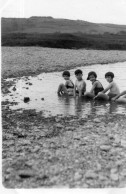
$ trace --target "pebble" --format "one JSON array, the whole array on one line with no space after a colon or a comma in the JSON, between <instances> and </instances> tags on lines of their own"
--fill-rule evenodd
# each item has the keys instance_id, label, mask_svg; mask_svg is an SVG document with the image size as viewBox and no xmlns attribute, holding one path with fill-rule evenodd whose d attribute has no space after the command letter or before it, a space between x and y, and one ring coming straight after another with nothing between
<instances>
[{"instance_id":1,"label":"pebble","mask_svg":"<svg viewBox=\"0 0 126 194\"><path fill-rule=\"evenodd\" d=\"M113 181L117 181L119 178L118 174L113 174L113 172L110 176L110 177Z\"/></svg>"},{"instance_id":2,"label":"pebble","mask_svg":"<svg viewBox=\"0 0 126 194\"><path fill-rule=\"evenodd\" d=\"M96 170L99 171L101 170L101 164L97 163L96 166Z\"/></svg>"},{"instance_id":3,"label":"pebble","mask_svg":"<svg viewBox=\"0 0 126 194\"><path fill-rule=\"evenodd\" d=\"M40 146L35 146L35 149L34 147L33 152L36 152L40 150Z\"/></svg>"},{"instance_id":4,"label":"pebble","mask_svg":"<svg viewBox=\"0 0 126 194\"><path fill-rule=\"evenodd\" d=\"M93 121L96 123L101 123L101 120L97 118L96 117Z\"/></svg>"},{"instance_id":5,"label":"pebble","mask_svg":"<svg viewBox=\"0 0 126 194\"><path fill-rule=\"evenodd\" d=\"M55 127L60 128L64 128L64 126L58 123L58 124L55 125Z\"/></svg>"},{"instance_id":6,"label":"pebble","mask_svg":"<svg viewBox=\"0 0 126 194\"><path fill-rule=\"evenodd\" d=\"M82 178L82 175L78 172L76 172L74 176L74 180L78 180Z\"/></svg>"},{"instance_id":7,"label":"pebble","mask_svg":"<svg viewBox=\"0 0 126 194\"><path fill-rule=\"evenodd\" d=\"M111 174L117 173L118 169L117 168L113 168L110 170Z\"/></svg>"},{"instance_id":8,"label":"pebble","mask_svg":"<svg viewBox=\"0 0 126 194\"><path fill-rule=\"evenodd\" d=\"M102 145L101 144L100 149L104 151L108 151L112 148L110 146L106 145Z\"/></svg>"},{"instance_id":9,"label":"pebble","mask_svg":"<svg viewBox=\"0 0 126 194\"><path fill-rule=\"evenodd\" d=\"M121 140L121 146L125 148L126 148L126 140Z\"/></svg>"},{"instance_id":10,"label":"pebble","mask_svg":"<svg viewBox=\"0 0 126 194\"><path fill-rule=\"evenodd\" d=\"M90 171L90 170L86 172L85 177L87 179L93 179L97 177L98 175L92 171Z\"/></svg>"},{"instance_id":11,"label":"pebble","mask_svg":"<svg viewBox=\"0 0 126 194\"><path fill-rule=\"evenodd\" d=\"M99 175L99 179L102 181L106 180L107 178L103 175Z\"/></svg>"},{"instance_id":12,"label":"pebble","mask_svg":"<svg viewBox=\"0 0 126 194\"><path fill-rule=\"evenodd\" d=\"M66 127L65 129L68 131L73 131L77 129L74 127Z\"/></svg>"},{"instance_id":13,"label":"pebble","mask_svg":"<svg viewBox=\"0 0 126 194\"><path fill-rule=\"evenodd\" d=\"M25 144L27 145L28 143L28 145L31 144L30 140L22 140L21 139L20 144L26 145Z\"/></svg>"}]
</instances>

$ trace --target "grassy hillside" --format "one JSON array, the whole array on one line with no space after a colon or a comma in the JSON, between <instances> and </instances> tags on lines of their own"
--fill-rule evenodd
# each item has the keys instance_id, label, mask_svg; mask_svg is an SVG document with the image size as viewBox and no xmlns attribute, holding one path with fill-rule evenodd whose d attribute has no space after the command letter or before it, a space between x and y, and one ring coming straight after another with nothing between
<instances>
[{"instance_id":1,"label":"grassy hillside","mask_svg":"<svg viewBox=\"0 0 126 194\"><path fill-rule=\"evenodd\" d=\"M76 20L59 19L55 19L51 17L33 17L29 18L2 18L1 22L2 26L2 46L37 46L57 48L66 48L73 49L73 48L77 49L82 48L94 49L111 50L126 50L126 26L121 25L107 24L97 24L84 21Z\"/></svg>"}]
</instances>

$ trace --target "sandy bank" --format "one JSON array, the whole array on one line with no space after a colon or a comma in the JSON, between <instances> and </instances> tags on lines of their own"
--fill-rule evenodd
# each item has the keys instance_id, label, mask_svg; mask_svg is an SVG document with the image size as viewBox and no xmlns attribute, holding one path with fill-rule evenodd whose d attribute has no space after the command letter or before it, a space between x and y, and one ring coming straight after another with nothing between
<instances>
[{"instance_id":1,"label":"sandy bank","mask_svg":"<svg viewBox=\"0 0 126 194\"><path fill-rule=\"evenodd\" d=\"M113 51L89 50L82 49L78 50L60 49L45 48L39 47L2 47L2 76L3 78L12 77L18 77L32 75L37 75L43 72L62 71L65 69L70 69L75 67L80 66L95 64L102 64L120 62L126 61L126 51Z\"/></svg>"}]
</instances>

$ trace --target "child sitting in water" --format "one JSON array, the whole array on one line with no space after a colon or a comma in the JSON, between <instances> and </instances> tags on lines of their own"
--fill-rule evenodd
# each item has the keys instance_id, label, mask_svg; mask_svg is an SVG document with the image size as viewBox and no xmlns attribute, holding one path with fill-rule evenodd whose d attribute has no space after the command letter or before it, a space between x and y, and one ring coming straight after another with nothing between
<instances>
[{"instance_id":1,"label":"child sitting in water","mask_svg":"<svg viewBox=\"0 0 126 194\"><path fill-rule=\"evenodd\" d=\"M113 98L112 98L113 101L122 102L126 103L126 90L122 92ZM123 96L122 98L121 96ZM120 97L121 97L121 98Z\"/></svg>"},{"instance_id":2,"label":"child sitting in water","mask_svg":"<svg viewBox=\"0 0 126 194\"><path fill-rule=\"evenodd\" d=\"M92 87L90 91L91 92L86 92L85 96L91 98L93 98L98 95L98 93L104 90L104 89L101 83L97 80L96 81L97 75L94 71L92 71L88 73L87 81L88 80L90 80L92 83Z\"/></svg>"},{"instance_id":3,"label":"child sitting in water","mask_svg":"<svg viewBox=\"0 0 126 194\"><path fill-rule=\"evenodd\" d=\"M75 83L74 90L74 96L75 98L77 93L78 94L80 98L83 94L84 96L84 94L86 90L86 84L82 77L83 75L83 74L82 70L78 69L75 71L75 75L77 79Z\"/></svg>"},{"instance_id":4,"label":"child sitting in water","mask_svg":"<svg viewBox=\"0 0 126 194\"><path fill-rule=\"evenodd\" d=\"M59 85L57 93L60 95L62 94L73 95L74 84L73 83L70 79L70 72L68 71L64 71L62 75L64 79L65 80L66 80L65 84L62 83Z\"/></svg>"},{"instance_id":5,"label":"child sitting in water","mask_svg":"<svg viewBox=\"0 0 126 194\"><path fill-rule=\"evenodd\" d=\"M108 83L109 81L109 83L108 87L101 92L99 92L97 96L94 98L97 98L105 100L110 100L114 97L120 94L119 88L118 88L117 84L113 81L114 75L112 72L107 72L105 75L105 79L106 79ZM104 94L109 90L111 91L107 94Z\"/></svg>"}]
</instances>

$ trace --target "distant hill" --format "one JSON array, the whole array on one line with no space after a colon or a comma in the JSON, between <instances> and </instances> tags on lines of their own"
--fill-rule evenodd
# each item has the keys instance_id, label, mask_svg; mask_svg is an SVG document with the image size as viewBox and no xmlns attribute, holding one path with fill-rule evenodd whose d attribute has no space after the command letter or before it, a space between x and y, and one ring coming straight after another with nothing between
<instances>
[{"instance_id":1,"label":"distant hill","mask_svg":"<svg viewBox=\"0 0 126 194\"><path fill-rule=\"evenodd\" d=\"M2 18L1 21L2 29L2 33L14 32L21 33L53 33L57 32L64 33L75 33L79 32L89 34L97 34L112 33L114 34L119 33L126 32L126 25L121 25L107 24L103 24L91 23L86 21L78 20L61 19L57 19L50 17L32 17L28 18Z\"/></svg>"},{"instance_id":2,"label":"distant hill","mask_svg":"<svg viewBox=\"0 0 126 194\"><path fill-rule=\"evenodd\" d=\"M2 45L3 46L41 46L45 47L66 48L82 48L103 49L111 49L126 50L126 25L104 24L100 24L79 20L60 19L56 19L51 17L32 17L28 18L1 18Z\"/></svg>"}]
</instances>

